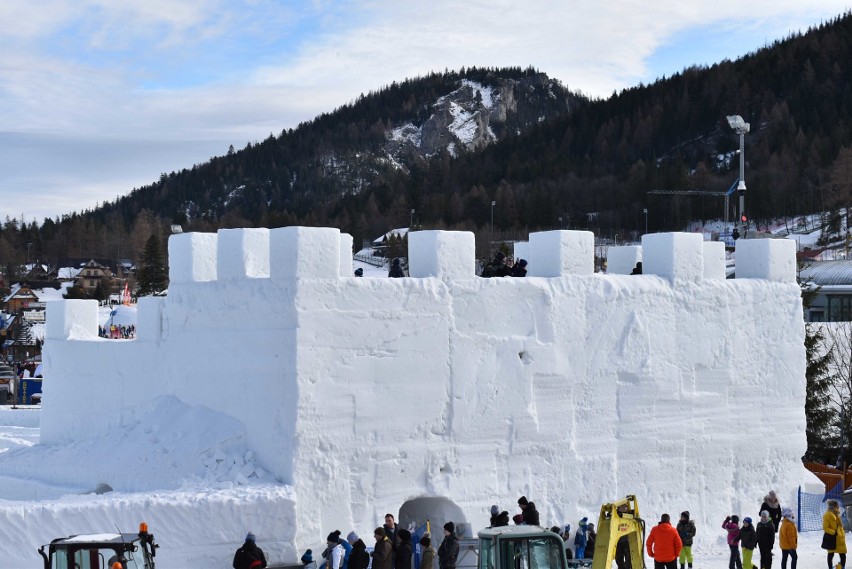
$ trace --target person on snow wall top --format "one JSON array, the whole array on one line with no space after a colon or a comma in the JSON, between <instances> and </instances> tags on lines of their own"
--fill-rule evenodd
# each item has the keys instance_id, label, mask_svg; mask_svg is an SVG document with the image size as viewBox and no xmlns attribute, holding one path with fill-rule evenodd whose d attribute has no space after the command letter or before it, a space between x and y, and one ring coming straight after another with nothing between
<instances>
[{"instance_id":1,"label":"person on snow wall top","mask_svg":"<svg viewBox=\"0 0 852 569\"><path fill-rule=\"evenodd\" d=\"M588 518L584 516L579 522L579 526L576 532L574 541L575 549L575 555L576 559L586 559L585 550L587 543L587 530Z\"/></svg>"},{"instance_id":2,"label":"person on snow wall top","mask_svg":"<svg viewBox=\"0 0 852 569\"><path fill-rule=\"evenodd\" d=\"M661 517L660 521L657 525L653 527L646 541L647 554L655 560L655 568L664 569L676 569L678 557L682 548L682 543L677 531L670 523L670 516L664 512Z\"/></svg>"},{"instance_id":3,"label":"person on snow wall top","mask_svg":"<svg viewBox=\"0 0 852 569\"><path fill-rule=\"evenodd\" d=\"M509 515L507 511L500 511L498 505L492 505L491 510L490 527L500 527L509 525Z\"/></svg>"},{"instance_id":4,"label":"person on snow wall top","mask_svg":"<svg viewBox=\"0 0 852 569\"><path fill-rule=\"evenodd\" d=\"M511 270L506 263L506 254L498 250L495 254L494 259L489 264L484 267L480 276L483 278L500 277L511 276Z\"/></svg>"},{"instance_id":5,"label":"person on snow wall top","mask_svg":"<svg viewBox=\"0 0 852 569\"><path fill-rule=\"evenodd\" d=\"M781 527L779 531L779 542L782 553L782 569L786 569L787 557L791 557L791 569L796 569L797 563L797 543L798 533L791 508L783 508Z\"/></svg>"},{"instance_id":6,"label":"person on snow wall top","mask_svg":"<svg viewBox=\"0 0 852 569\"><path fill-rule=\"evenodd\" d=\"M764 498L759 511L767 511L775 527L776 532L780 529L780 525L782 518L782 508L776 494L775 490L770 490Z\"/></svg>"},{"instance_id":7,"label":"person on snow wall top","mask_svg":"<svg viewBox=\"0 0 852 569\"><path fill-rule=\"evenodd\" d=\"M594 523L589 522L587 525L587 541L585 553L586 558L593 559L596 542L596 534L595 527Z\"/></svg>"},{"instance_id":8,"label":"person on snow wall top","mask_svg":"<svg viewBox=\"0 0 852 569\"><path fill-rule=\"evenodd\" d=\"M395 258L392 262L392 264L387 277L394 278L400 278L405 277L404 271L401 266L401 262L399 258Z\"/></svg>"},{"instance_id":9,"label":"person on snow wall top","mask_svg":"<svg viewBox=\"0 0 852 569\"><path fill-rule=\"evenodd\" d=\"M726 518L721 527L727 531L727 543L730 550L729 569L742 569L743 567L740 555L739 548L740 535L739 518L735 515L731 515Z\"/></svg>"},{"instance_id":10,"label":"person on snow wall top","mask_svg":"<svg viewBox=\"0 0 852 569\"><path fill-rule=\"evenodd\" d=\"M526 266L527 268L528 263L525 259L521 259L513 266L511 274L512 277L519 277L521 278L527 276L527 271Z\"/></svg>"},{"instance_id":11,"label":"person on snow wall top","mask_svg":"<svg viewBox=\"0 0 852 569\"><path fill-rule=\"evenodd\" d=\"M771 519L768 511L765 510L761 512L761 520L758 522L756 530L758 545L760 552L760 566L764 569L771 569L772 561L772 550L774 546L776 530L774 524Z\"/></svg>"},{"instance_id":12,"label":"person on snow wall top","mask_svg":"<svg viewBox=\"0 0 852 569\"><path fill-rule=\"evenodd\" d=\"M689 511L682 512L676 529L681 539L683 546L680 553L679 560L681 569L684 569L687 563L689 568L692 569L693 559L691 549L696 531L695 523L690 519L690 515Z\"/></svg>"}]
</instances>

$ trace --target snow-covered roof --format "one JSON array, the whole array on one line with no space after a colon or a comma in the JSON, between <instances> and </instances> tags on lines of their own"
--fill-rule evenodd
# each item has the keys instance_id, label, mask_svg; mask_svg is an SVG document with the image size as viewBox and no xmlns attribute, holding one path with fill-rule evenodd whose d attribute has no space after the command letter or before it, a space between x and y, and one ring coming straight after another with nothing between
<instances>
[{"instance_id":1,"label":"snow-covered roof","mask_svg":"<svg viewBox=\"0 0 852 569\"><path fill-rule=\"evenodd\" d=\"M802 281L811 282L819 286L828 285L852 285L852 260L838 260L834 261L827 261L815 262L804 267L799 274Z\"/></svg>"},{"instance_id":2,"label":"snow-covered roof","mask_svg":"<svg viewBox=\"0 0 852 569\"><path fill-rule=\"evenodd\" d=\"M406 228L401 228L393 229L382 236L374 240L372 244L381 246L384 242L384 241L394 235L399 238L403 238L408 232L409 228L405 227Z\"/></svg>"}]
</instances>

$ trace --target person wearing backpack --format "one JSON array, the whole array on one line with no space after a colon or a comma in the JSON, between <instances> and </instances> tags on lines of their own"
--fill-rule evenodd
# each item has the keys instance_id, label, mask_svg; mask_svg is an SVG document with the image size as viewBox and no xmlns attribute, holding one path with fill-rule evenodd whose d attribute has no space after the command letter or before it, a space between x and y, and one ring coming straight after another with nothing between
<instances>
[{"instance_id":1,"label":"person wearing backpack","mask_svg":"<svg viewBox=\"0 0 852 569\"><path fill-rule=\"evenodd\" d=\"M234 569L265 569L268 565L264 554L261 548L256 545L256 536L250 531L246 537L243 546L238 549L235 553L232 565Z\"/></svg>"}]
</instances>

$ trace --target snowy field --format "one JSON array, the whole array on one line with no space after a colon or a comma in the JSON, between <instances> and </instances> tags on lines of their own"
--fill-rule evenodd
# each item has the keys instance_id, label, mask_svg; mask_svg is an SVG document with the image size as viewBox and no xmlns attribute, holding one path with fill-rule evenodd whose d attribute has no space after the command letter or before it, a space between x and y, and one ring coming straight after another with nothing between
<instances>
[{"instance_id":1,"label":"snowy field","mask_svg":"<svg viewBox=\"0 0 852 569\"><path fill-rule=\"evenodd\" d=\"M284 505L291 500L290 488L271 481L256 480L258 468L252 464L251 453L243 445L238 428L210 411L184 408L179 402L165 402L106 438L87 439L61 448L38 447L39 408L0 408L0 521L4 529L4 539L0 541L0 567L7 569L30 569L42 566L36 548L56 537L89 532L134 531L139 521L147 521L159 544L158 567L165 569L180 567L195 568L230 567L232 552L239 546L246 531L253 530L272 561L279 561L280 545L274 534L285 531L288 521ZM721 527L699 527L694 549L697 568L727 568L727 549ZM100 471L106 481L115 468L136 472L132 491L115 491L99 494L79 485L79 469ZM825 553L819 549L821 532L800 534L799 569L825 569ZM371 546L372 527L338 527L344 534L353 529ZM182 436L190 424L204 426L202 440ZM489 504L483 504L481 525L485 526ZM234 519L250 520L250 527L235 526ZM777 549L773 567L780 568L780 553ZM566 523L561 520L541 520L549 525ZM316 552L325 539L317 535ZM175 432L177 436L164 437L164 432ZM682 506L670 511L675 518ZM203 543L187 549L186 543ZM756 507L761 497L754 497ZM248 483L247 473L254 482Z\"/></svg>"}]
</instances>

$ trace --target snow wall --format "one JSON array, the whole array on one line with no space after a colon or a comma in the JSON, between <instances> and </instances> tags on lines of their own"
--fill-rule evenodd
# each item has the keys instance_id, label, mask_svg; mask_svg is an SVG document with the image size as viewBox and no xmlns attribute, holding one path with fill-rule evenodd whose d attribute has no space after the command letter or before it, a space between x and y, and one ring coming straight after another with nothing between
<instances>
[{"instance_id":1,"label":"snow wall","mask_svg":"<svg viewBox=\"0 0 852 569\"><path fill-rule=\"evenodd\" d=\"M296 560L304 548L317 545L331 529L356 529L367 538L387 511L442 525L451 514L472 533L486 525L491 503L516 514L516 499L523 494L538 505L543 525L575 523L582 515L596 518L602 503L636 493L645 519L689 509L695 519L714 528L728 512L754 513L764 494L773 487L787 504L807 475L799 461L805 450L805 360L802 306L795 278L795 242L787 240L737 241L737 280L724 280L724 257L694 234L653 234L642 237L643 276L593 274L593 234L575 231L532 233L527 246L528 278L477 279L472 233L424 231L409 235L410 279L352 278L351 237L331 228L288 227L277 229L231 229L212 234L175 234L169 239L170 287L166 298L142 298L138 307L138 337L134 342L97 339L97 302L69 300L50 303L45 357L47 376L41 426L41 444L58 445L123 427L134 408L165 395L239 419L258 462L282 484L292 487L292 503L281 507L294 518L272 559ZM122 489L122 480L94 480Z\"/></svg>"}]
</instances>

